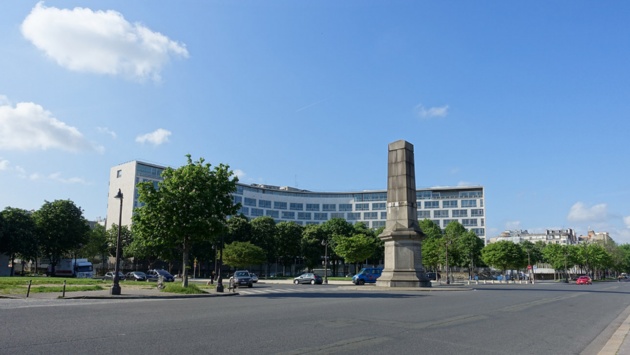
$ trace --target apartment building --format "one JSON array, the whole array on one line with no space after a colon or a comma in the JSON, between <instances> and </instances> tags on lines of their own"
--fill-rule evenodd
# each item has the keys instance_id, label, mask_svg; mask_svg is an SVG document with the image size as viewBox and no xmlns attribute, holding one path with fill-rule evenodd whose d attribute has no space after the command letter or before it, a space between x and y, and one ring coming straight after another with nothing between
<instances>
[{"instance_id":1,"label":"apartment building","mask_svg":"<svg viewBox=\"0 0 630 355\"><path fill-rule=\"evenodd\" d=\"M351 192L315 192L291 187L256 184L237 183L237 191L233 194L234 202L242 204L239 212L251 219L262 216L269 216L278 222L289 221L302 225L311 224L320 224L332 218L342 218L352 223L362 222L371 228L378 228L385 225L387 217L387 190ZM485 239L485 215L484 188L480 185L466 187L441 187L417 189L418 220L431 219L442 228L452 221L457 221L480 237ZM140 206L136 186L139 182L150 181L157 185L161 178L161 173L166 167L138 161L131 161L111 168L110 174L107 216L107 228L118 220L121 202L115 198L119 188L123 194L121 225L130 225L133 209Z\"/></svg>"}]
</instances>

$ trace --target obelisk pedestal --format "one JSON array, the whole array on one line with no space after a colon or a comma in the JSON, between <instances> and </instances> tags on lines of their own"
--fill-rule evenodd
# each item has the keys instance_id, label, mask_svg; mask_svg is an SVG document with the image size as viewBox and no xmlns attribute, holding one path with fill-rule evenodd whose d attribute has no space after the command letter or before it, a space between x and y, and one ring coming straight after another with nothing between
<instances>
[{"instance_id":1,"label":"obelisk pedestal","mask_svg":"<svg viewBox=\"0 0 630 355\"><path fill-rule=\"evenodd\" d=\"M378 236L385 244L384 258L385 263L383 272L376 282L376 286L391 287L431 287L431 282L426 276L422 265L421 242L424 237L417 220L417 205L413 145L403 140L399 140L388 145L388 178L387 201L387 218L385 230Z\"/></svg>"}]
</instances>

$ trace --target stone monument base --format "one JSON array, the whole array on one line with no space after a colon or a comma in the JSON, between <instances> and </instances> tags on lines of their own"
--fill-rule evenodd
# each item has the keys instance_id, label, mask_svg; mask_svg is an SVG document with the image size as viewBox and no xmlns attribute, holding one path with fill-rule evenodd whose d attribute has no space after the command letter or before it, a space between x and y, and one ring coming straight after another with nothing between
<instances>
[{"instance_id":1,"label":"stone monument base","mask_svg":"<svg viewBox=\"0 0 630 355\"><path fill-rule=\"evenodd\" d=\"M416 271L407 271L397 270L388 275L387 276L385 270L376 282L376 286L385 287L432 287L431 280L424 278L418 278Z\"/></svg>"},{"instance_id":2,"label":"stone monument base","mask_svg":"<svg viewBox=\"0 0 630 355\"><path fill-rule=\"evenodd\" d=\"M431 287L431 281L427 278L421 263L421 239L417 232L413 229L409 230L386 231L378 237L385 242L385 266L381 275L376 282L376 286L387 287Z\"/></svg>"}]
</instances>

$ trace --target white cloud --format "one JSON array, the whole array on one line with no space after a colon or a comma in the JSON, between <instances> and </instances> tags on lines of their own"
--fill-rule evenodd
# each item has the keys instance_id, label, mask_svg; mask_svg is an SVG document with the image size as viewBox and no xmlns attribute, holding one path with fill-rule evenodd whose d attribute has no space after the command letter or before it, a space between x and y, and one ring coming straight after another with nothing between
<instances>
[{"instance_id":1,"label":"white cloud","mask_svg":"<svg viewBox=\"0 0 630 355\"><path fill-rule=\"evenodd\" d=\"M171 40L167 37L138 23L131 24L118 12L112 10L102 11L94 11L88 8L61 9L53 7L45 7L41 1L31 11L21 25L22 35L59 65L73 71L122 76L139 79L151 78L155 80L160 80L160 72L172 56L188 58L188 52L184 45Z\"/></svg>"},{"instance_id":2,"label":"white cloud","mask_svg":"<svg viewBox=\"0 0 630 355\"><path fill-rule=\"evenodd\" d=\"M160 128L156 130L156 131L142 135L136 137L136 142L143 143L150 143L157 146L169 141L168 138L172 133L170 131Z\"/></svg>"},{"instance_id":3,"label":"white cloud","mask_svg":"<svg viewBox=\"0 0 630 355\"><path fill-rule=\"evenodd\" d=\"M0 171L8 170L9 168L9 161L5 159L0 158Z\"/></svg>"},{"instance_id":4,"label":"white cloud","mask_svg":"<svg viewBox=\"0 0 630 355\"><path fill-rule=\"evenodd\" d=\"M521 221L509 221L505 223L506 230L520 230L521 228Z\"/></svg>"},{"instance_id":5,"label":"white cloud","mask_svg":"<svg viewBox=\"0 0 630 355\"><path fill-rule=\"evenodd\" d=\"M607 206L606 204L598 204L591 207L587 207L584 203L580 202L576 202L571 208L567 217L568 221L575 222L590 222L592 223L605 221L608 217Z\"/></svg>"},{"instance_id":6,"label":"white cloud","mask_svg":"<svg viewBox=\"0 0 630 355\"><path fill-rule=\"evenodd\" d=\"M625 216L627 217L623 217L623 221L627 228L630 228L630 216Z\"/></svg>"},{"instance_id":7,"label":"white cloud","mask_svg":"<svg viewBox=\"0 0 630 355\"><path fill-rule=\"evenodd\" d=\"M66 184L78 184L89 185L84 179L76 177L64 178L60 172L56 172L46 176L39 173L33 173L29 174L27 178L32 181L47 180L58 182Z\"/></svg>"},{"instance_id":8,"label":"white cloud","mask_svg":"<svg viewBox=\"0 0 630 355\"><path fill-rule=\"evenodd\" d=\"M101 133L103 133L109 135L114 139L118 138L117 137L117 134L113 131L112 131L106 127L97 127L97 130Z\"/></svg>"},{"instance_id":9,"label":"white cloud","mask_svg":"<svg viewBox=\"0 0 630 355\"><path fill-rule=\"evenodd\" d=\"M234 169L236 170L233 170L234 175L240 180L242 180L246 175L247 174L243 171L239 169Z\"/></svg>"},{"instance_id":10,"label":"white cloud","mask_svg":"<svg viewBox=\"0 0 630 355\"><path fill-rule=\"evenodd\" d=\"M103 151L102 147L96 146L86 140L82 134L74 127L68 125L52 116L52 114L41 106L31 102L21 102L14 107L9 104L0 104L0 150L38 150L57 149L74 152L83 151Z\"/></svg>"},{"instance_id":11,"label":"white cloud","mask_svg":"<svg viewBox=\"0 0 630 355\"><path fill-rule=\"evenodd\" d=\"M415 107L416 111L421 118L445 117L449 114L448 113L449 106L447 105L439 107L433 107L427 108L422 104L420 104Z\"/></svg>"}]
</instances>

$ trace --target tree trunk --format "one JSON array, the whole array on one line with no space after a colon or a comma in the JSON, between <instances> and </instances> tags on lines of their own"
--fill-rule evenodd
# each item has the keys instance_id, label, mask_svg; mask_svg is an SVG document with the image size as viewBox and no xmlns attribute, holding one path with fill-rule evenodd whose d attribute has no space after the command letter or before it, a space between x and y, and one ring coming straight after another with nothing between
<instances>
[{"instance_id":1,"label":"tree trunk","mask_svg":"<svg viewBox=\"0 0 630 355\"><path fill-rule=\"evenodd\" d=\"M186 240L184 240L183 251L183 260L182 281L182 286L187 288L188 284L188 270L187 268L189 256L189 248L188 244Z\"/></svg>"}]
</instances>

